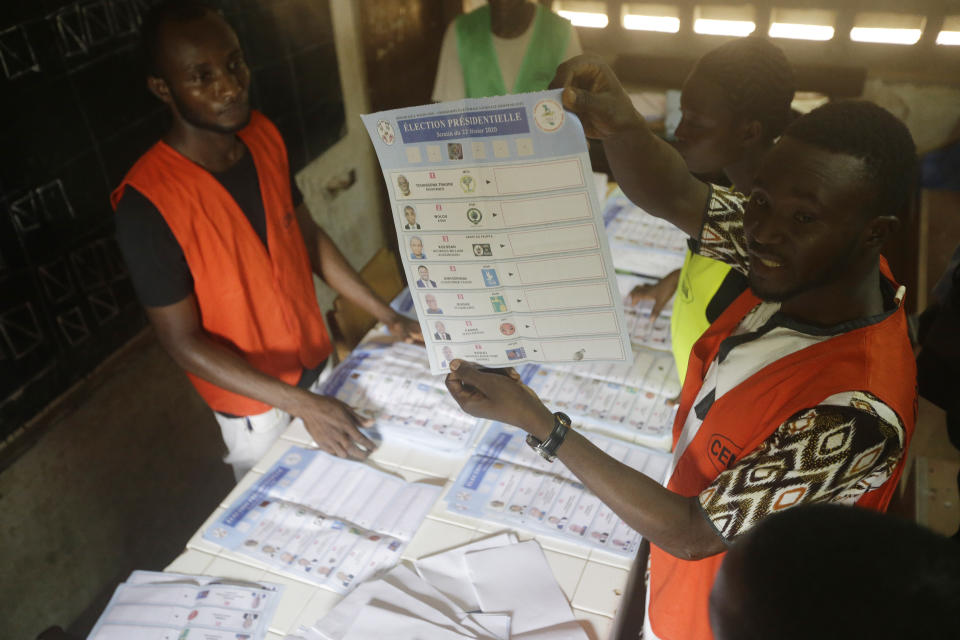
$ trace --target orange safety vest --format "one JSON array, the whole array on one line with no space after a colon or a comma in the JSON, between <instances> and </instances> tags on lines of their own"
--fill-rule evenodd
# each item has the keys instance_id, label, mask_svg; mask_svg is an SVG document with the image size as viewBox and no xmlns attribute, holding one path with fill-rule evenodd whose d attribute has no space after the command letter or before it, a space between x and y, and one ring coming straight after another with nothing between
<instances>
[{"instance_id":1,"label":"orange safety vest","mask_svg":"<svg viewBox=\"0 0 960 640\"><path fill-rule=\"evenodd\" d=\"M267 118L254 110L249 124L237 134L250 151L256 168L265 211L269 252L238 205L214 176L160 140L136 162L110 197L115 210L128 184L151 201L164 218L183 251L193 279L203 329L209 337L239 353L253 368L290 384L296 384L305 369L314 368L331 353L331 345L316 298L309 257L294 214L286 149L278 130ZM254 415L270 410L270 405L223 389L188 372L188 377L212 409L236 415Z\"/></svg>"},{"instance_id":2,"label":"orange safety vest","mask_svg":"<svg viewBox=\"0 0 960 640\"><path fill-rule=\"evenodd\" d=\"M892 496L903 469L906 451L916 420L916 368L908 337L905 312L902 305L882 321L832 337L773 362L715 401L691 443L678 461L666 488L685 497L697 496L711 484L734 460L750 453L763 443L779 426L797 412L817 405L833 394L855 390L868 390L896 412L906 427L904 454L890 478L879 488L865 493L856 505L884 512ZM708 618L708 598L724 553L695 561L681 560L651 544L650 565L650 597L648 613L653 632L663 640L704 640L713 638ZM693 347L673 431L675 447L688 414L723 340L728 337L760 300L748 289L729 306ZM881 274L893 281L885 260L881 257Z\"/></svg>"}]
</instances>

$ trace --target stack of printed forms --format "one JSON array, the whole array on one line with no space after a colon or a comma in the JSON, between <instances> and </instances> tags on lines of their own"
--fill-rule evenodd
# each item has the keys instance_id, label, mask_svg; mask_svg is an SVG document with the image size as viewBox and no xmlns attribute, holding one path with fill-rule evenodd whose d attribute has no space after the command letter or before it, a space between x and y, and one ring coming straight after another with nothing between
<instances>
[{"instance_id":1,"label":"stack of printed forms","mask_svg":"<svg viewBox=\"0 0 960 640\"><path fill-rule=\"evenodd\" d=\"M362 584L309 629L302 628L285 640L411 640L449 640L465 638L480 640L587 640L588 636L579 622L574 619L572 611L553 575L541 548L534 540L518 544L513 533L505 533L419 560L415 563L416 573L402 564L378 579Z\"/></svg>"},{"instance_id":2,"label":"stack of printed forms","mask_svg":"<svg viewBox=\"0 0 960 640\"><path fill-rule=\"evenodd\" d=\"M609 240L612 259L617 270L659 278L682 266L687 248L687 235L671 223L649 214L632 203L618 188L607 200L604 207L604 222Z\"/></svg>"},{"instance_id":3,"label":"stack of printed forms","mask_svg":"<svg viewBox=\"0 0 960 640\"><path fill-rule=\"evenodd\" d=\"M622 440L662 451L670 451L672 444L672 427L677 408L680 385L672 353L641 347L634 347L634 361L626 363L577 363L566 365L545 365L529 364L519 369L522 379L552 411L561 411L569 415L576 426L613 436Z\"/></svg>"},{"instance_id":4,"label":"stack of printed forms","mask_svg":"<svg viewBox=\"0 0 960 640\"><path fill-rule=\"evenodd\" d=\"M324 385L322 394L334 396L352 407L360 414L375 419L373 439L381 438L385 441L399 441L415 446L453 454L467 451L471 448L480 430L480 421L464 413L453 400L444 384L444 377L430 374L428 360L424 347L398 342L389 344L371 342L359 345L345 361L338 366Z\"/></svg>"},{"instance_id":5,"label":"stack of printed forms","mask_svg":"<svg viewBox=\"0 0 960 640\"><path fill-rule=\"evenodd\" d=\"M154 640L163 638L217 640L258 640L266 637L269 623L279 603L283 586L269 583L228 581L213 577L144 571L133 572L125 583L119 585L87 640Z\"/></svg>"}]
</instances>

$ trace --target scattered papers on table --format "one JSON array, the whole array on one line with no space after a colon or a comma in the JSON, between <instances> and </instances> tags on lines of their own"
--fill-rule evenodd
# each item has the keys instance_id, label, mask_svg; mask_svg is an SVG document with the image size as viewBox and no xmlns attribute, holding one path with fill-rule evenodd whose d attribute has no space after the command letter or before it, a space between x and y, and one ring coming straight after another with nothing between
<instances>
[{"instance_id":1,"label":"scattered papers on table","mask_svg":"<svg viewBox=\"0 0 960 640\"><path fill-rule=\"evenodd\" d=\"M518 543L513 535L501 535L490 539L478 541L416 562L418 574L401 565L380 578L363 583L310 628L302 628L285 640L448 640L468 638L478 640L540 639L545 640L588 640L581 623L576 621L541 549L535 541ZM423 562L448 568L443 580L435 581L436 574L420 570ZM470 593L471 608L466 608L447 589L452 586L455 593Z\"/></svg>"},{"instance_id":2,"label":"scattered papers on table","mask_svg":"<svg viewBox=\"0 0 960 640\"><path fill-rule=\"evenodd\" d=\"M427 484L410 483L361 463L337 458L320 451L293 446L250 489L245 492L204 533L204 538L238 553L254 558L271 567L340 593L346 593L358 582L397 563L403 550L435 501L441 489Z\"/></svg>"},{"instance_id":3,"label":"scattered papers on table","mask_svg":"<svg viewBox=\"0 0 960 640\"><path fill-rule=\"evenodd\" d=\"M525 442L526 434L519 429L498 423L493 423L478 446L476 455L471 457L445 496L448 511L497 522L510 526L576 540L586 545L628 556L635 554L641 537L623 522L593 494L587 490L559 460L549 463L532 450ZM670 455L596 434L583 433L596 445L612 457L662 483L670 460Z\"/></svg>"},{"instance_id":4,"label":"scattered papers on table","mask_svg":"<svg viewBox=\"0 0 960 640\"><path fill-rule=\"evenodd\" d=\"M670 326L673 302L672 298L665 306L656 320L651 319L654 301L649 299L642 300L635 305L630 302L630 292L637 286L654 284L656 280L640 276L624 274L618 274L617 278L618 288L624 300L624 306L625 318L632 345L636 348L641 347L667 351L671 350L671 341Z\"/></svg>"},{"instance_id":5,"label":"scattered papers on table","mask_svg":"<svg viewBox=\"0 0 960 640\"><path fill-rule=\"evenodd\" d=\"M635 349L634 361L628 365L610 364L598 364L574 366L556 366L529 364L518 370L523 380L551 410L565 412L578 424L593 431L599 431L626 441L669 452L672 445L672 427L677 408L676 400L680 392L680 385L672 353L639 347Z\"/></svg>"},{"instance_id":6,"label":"scattered papers on table","mask_svg":"<svg viewBox=\"0 0 960 640\"><path fill-rule=\"evenodd\" d=\"M283 586L266 583L249 583L223 580L213 577L142 571L135 571L127 581L118 587L88 638L94 640L256 640L266 637L269 623L279 602Z\"/></svg>"},{"instance_id":7,"label":"scattered papers on table","mask_svg":"<svg viewBox=\"0 0 960 640\"><path fill-rule=\"evenodd\" d=\"M478 433L480 421L464 413L454 401L444 385L444 377L430 374L426 351L421 347L403 343L368 343L359 345L334 371L325 384L322 393L336 397L364 415L375 419L375 436L387 441L396 440L437 451L462 452L471 447Z\"/></svg>"},{"instance_id":8,"label":"scattered papers on table","mask_svg":"<svg viewBox=\"0 0 960 640\"><path fill-rule=\"evenodd\" d=\"M607 200L603 215L613 260L617 270L659 278L682 266L687 248L687 234L667 221L654 217L632 203L618 188Z\"/></svg>"},{"instance_id":9,"label":"scattered papers on table","mask_svg":"<svg viewBox=\"0 0 960 640\"><path fill-rule=\"evenodd\" d=\"M579 120L561 107L560 89L404 108L362 116L383 170L411 295L423 328L432 373L447 372L452 358L462 358L492 367L528 362L623 361L631 356L614 279L614 264L603 227L599 194L601 180L593 176L585 139Z\"/></svg>"}]
</instances>

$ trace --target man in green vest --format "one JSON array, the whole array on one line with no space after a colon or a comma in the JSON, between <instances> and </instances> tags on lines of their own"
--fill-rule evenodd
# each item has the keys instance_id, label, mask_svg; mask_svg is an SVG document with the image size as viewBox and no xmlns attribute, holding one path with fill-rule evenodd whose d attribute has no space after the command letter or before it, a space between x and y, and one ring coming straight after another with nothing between
<instances>
[{"instance_id":1,"label":"man in green vest","mask_svg":"<svg viewBox=\"0 0 960 640\"><path fill-rule=\"evenodd\" d=\"M581 53L580 43L570 22L544 8L541 4L522 0L490 0L489 4L457 17L448 27L444 36L432 99L436 102L538 91L546 89L560 63Z\"/></svg>"},{"instance_id":2,"label":"man in green vest","mask_svg":"<svg viewBox=\"0 0 960 640\"><path fill-rule=\"evenodd\" d=\"M788 61L781 50L764 37L750 37L731 41L705 54L698 62L684 83L681 96L682 119L676 130L676 146L692 174L715 175L722 172L740 194L749 194L761 158L781 134L791 118L790 106L794 92L794 77ZM651 297L655 302L653 313L657 315L676 292L671 321L672 347L680 380L684 379L692 345L746 285L745 278L723 263L688 251L682 269L669 274L656 284L637 287L631 293L632 303Z\"/></svg>"}]
</instances>

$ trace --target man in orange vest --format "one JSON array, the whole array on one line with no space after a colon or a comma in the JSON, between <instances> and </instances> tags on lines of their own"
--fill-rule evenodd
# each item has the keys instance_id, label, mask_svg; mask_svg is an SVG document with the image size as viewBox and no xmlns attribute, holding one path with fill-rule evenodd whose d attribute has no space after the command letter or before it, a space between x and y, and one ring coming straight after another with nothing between
<instances>
[{"instance_id":1,"label":"man in orange vest","mask_svg":"<svg viewBox=\"0 0 960 640\"><path fill-rule=\"evenodd\" d=\"M168 106L173 121L168 133L137 161L110 198L117 211L117 236L140 298L162 345L185 371L216 415L238 480L266 451L295 416L300 418L319 447L340 457L365 458L374 445L357 429L366 422L339 400L310 393L332 349L314 291L312 273L386 324L393 333L408 339L421 338L419 326L398 316L365 285L328 236L314 222L292 180L284 142L274 125L248 105L250 76L236 33L216 12L195 2L166 2L147 14L142 29L150 92Z\"/></svg>"},{"instance_id":2,"label":"man in orange vest","mask_svg":"<svg viewBox=\"0 0 960 640\"><path fill-rule=\"evenodd\" d=\"M619 184L638 207L669 220L698 240L697 252L724 261L747 276L750 288L732 302L693 347L674 428L674 457L665 485L615 461L572 429L565 415L552 413L514 376L494 375L457 359L446 384L466 412L520 426L532 435L528 442L547 458L555 455L629 525L652 542L645 639L683 640L712 638L708 614L709 592L727 545L768 515L799 504L834 503L885 510L898 481L915 420L916 374L902 304L904 292L893 280L879 249L899 227L898 215L910 202L916 156L907 127L883 109L867 102L831 103L793 122L760 164L749 198L693 179L678 152L651 132L606 64L586 55L561 65L553 84L563 90L564 106L579 115L588 136L600 138Z\"/></svg>"}]
</instances>

